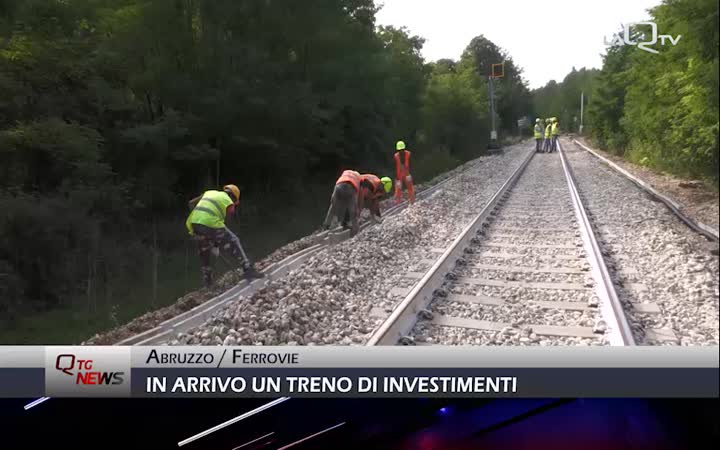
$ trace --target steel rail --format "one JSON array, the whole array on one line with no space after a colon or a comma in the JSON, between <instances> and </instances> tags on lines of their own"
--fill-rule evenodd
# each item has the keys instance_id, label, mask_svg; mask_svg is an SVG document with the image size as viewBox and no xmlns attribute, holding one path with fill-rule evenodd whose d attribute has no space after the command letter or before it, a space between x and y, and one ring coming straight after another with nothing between
<instances>
[{"instance_id":1,"label":"steel rail","mask_svg":"<svg viewBox=\"0 0 720 450\"><path fill-rule=\"evenodd\" d=\"M209 300L191 309L169 319L150 329L122 340L112 345L156 345L162 343L177 333L190 330L200 325L210 318L212 314L240 295L251 295L257 291L263 282L284 276L291 270L298 267L311 256L325 248L350 238L350 231L333 232L337 229L317 234L314 244L287 257L279 262L272 264L265 270L267 278L253 281L249 284L245 279L232 288ZM420 200L428 198L435 194L443 186L452 180L456 179L475 166L480 158L456 174L446 178L416 193L416 199ZM400 203L392 206L386 210L385 214L391 216L397 214L409 205L406 199ZM27 410L50 399L50 397L42 397L27 404L23 409ZM361 230L373 225L370 221L361 224Z\"/></svg>"},{"instance_id":2,"label":"steel rail","mask_svg":"<svg viewBox=\"0 0 720 450\"><path fill-rule=\"evenodd\" d=\"M395 345L411 331L417 320L417 314L428 306L432 300L433 293L443 282L445 276L453 267L470 241L482 227L487 217L502 197L516 182L535 154L533 149L520 165L498 190L479 213L444 252L427 273L418 282L389 316L371 336L365 345L369 346L380 345Z\"/></svg>"},{"instance_id":3,"label":"steel rail","mask_svg":"<svg viewBox=\"0 0 720 450\"><path fill-rule=\"evenodd\" d=\"M596 292L600 299L600 305L603 319L606 323L610 332L609 339L611 345L620 346L628 346L635 345L632 330L625 315L623 306L616 293L615 287L604 260L590 221L576 185L573 172L566 158L559 139L557 140L558 149L574 209L577 217L586 254L591 266L593 277L599 284L596 288Z\"/></svg>"},{"instance_id":4,"label":"steel rail","mask_svg":"<svg viewBox=\"0 0 720 450\"><path fill-rule=\"evenodd\" d=\"M635 184L641 189L667 206L670 211L674 214L689 227L709 239L716 242L720 240L720 233L715 229L701 222L694 220L682 212L682 205L670 198L660 193L647 183L643 181L607 158L601 155L596 151L588 147L577 140L573 139L574 143L585 150L605 164L616 171Z\"/></svg>"},{"instance_id":5,"label":"steel rail","mask_svg":"<svg viewBox=\"0 0 720 450\"><path fill-rule=\"evenodd\" d=\"M435 291L443 284L447 273L451 271L478 230L485 226L485 221L494 209L498 202L516 183L535 154L533 149L528 157L495 194L490 201L447 249L429 270L412 289L390 315L376 330L367 342L365 346L382 345L395 345L409 335L416 323L418 314L427 308L431 302ZM632 332L603 258L585 209L574 181L572 171L566 159L560 144L558 150L574 210L580 227L582 239L593 276L597 283L595 291L600 299L602 316L608 327L608 338L611 345L620 346L635 345Z\"/></svg>"},{"instance_id":6,"label":"steel rail","mask_svg":"<svg viewBox=\"0 0 720 450\"><path fill-rule=\"evenodd\" d=\"M211 318L214 313L236 299L240 295L249 296L260 290L265 282L279 279L287 275L290 271L298 268L313 255L328 247L344 241L350 238L350 231L339 227L335 229L316 234L312 245L289 256L265 269L266 277L249 282L244 279L234 287L187 311L164 321L153 328L115 343L114 345L157 345L167 341L179 333L188 331L195 328ZM462 171L435 184L424 189L416 194L416 201L425 199L440 191L442 187L452 180L456 179L476 165L471 164ZM406 199L400 203L393 205L385 211L385 216L393 216L399 213L409 205ZM361 226L361 231L374 225L371 221L366 221Z\"/></svg>"}]
</instances>

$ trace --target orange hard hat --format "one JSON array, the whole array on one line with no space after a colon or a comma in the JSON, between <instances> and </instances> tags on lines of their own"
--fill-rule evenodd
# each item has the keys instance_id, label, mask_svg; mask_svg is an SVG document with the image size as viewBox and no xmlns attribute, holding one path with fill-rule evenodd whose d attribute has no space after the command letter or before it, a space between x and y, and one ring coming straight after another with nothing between
<instances>
[{"instance_id":1,"label":"orange hard hat","mask_svg":"<svg viewBox=\"0 0 720 450\"><path fill-rule=\"evenodd\" d=\"M240 196L240 192L239 188L235 185L234 184L230 184L223 187L223 191L230 195L233 200L233 202L235 205L239 204Z\"/></svg>"}]
</instances>

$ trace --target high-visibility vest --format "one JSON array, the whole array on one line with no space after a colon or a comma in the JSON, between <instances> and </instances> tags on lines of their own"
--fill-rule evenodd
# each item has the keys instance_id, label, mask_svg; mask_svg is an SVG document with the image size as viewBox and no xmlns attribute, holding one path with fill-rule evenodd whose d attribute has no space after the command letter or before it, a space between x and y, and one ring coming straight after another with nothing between
<instances>
[{"instance_id":1,"label":"high-visibility vest","mask_svg":"<svg viewBox=\"0 0 720 450\"><path fill-rule=\"evenodd\" d=\"M379 177L375 175L371 174L364 174L360 176L362 185L362 182L367 182L372 186L370 196L375 197L382 196L384 193L384 187Z\"/></svg>"},{"instance_id":2,"label":"high-visibility vest","mask_svg":"<svg viewBox=\"0 0 720 450\"><path fill-rule=\"evenodd\" d=\"M360 188L360 175L358 172L350 170L345 170L337 181L336 185L343 183L350 183L354 187L357 192Z\"/></svg>"},{"instance_id":3,"label":"high-visibility vest","mask_svg":"<svg viewBox=\"0 0 720 450\"><path fill-rule=\"evenodd\" d=\"M550 138L551 136L552 124L548 124L545 129L545 136L546 138Z\"/></svg>"},{"instance_id":4,"label":"high-visibility vest","mask_svg":"<svg viewBox=\"0 0 720 450\"><path fill-rule=\"evenodd\" d=\"M543 137L543 132L542 127L539 123L534 126L534 137L537 139L539 139Z\"/></svg>"},{"instance_id":5,"label":"high-visibility vest","mask_svg":"<svg viewBox=\"0 0 720 450\"><path fill-rule=\"evenodd\" d=\"M553 123L552 125L552 129L551 130L552 136L556 136L559 134L558 125L557 123Z\"/></svg>"},{"instance_id":6,"label":"high-visibility vest","mask_svg":"<svg viewBox=\"0 0 720 450\"><path fill-rule=\"evenodd\" d=\"M186 226L190 234L193 234L192 224L200 224L211 228L218 229L225 227L225 221L228 207L234 203L227 193L221 191L211 190L205 192L195 207L186 220Z\"/></svg>"},{"instance_id":7,"label":"high-visibility vest","mask_svg":"<svg viewBox=\"0 0 720 450\"><path fill-rule=\"evenodd\" d=\"M395 153L394 158L396 169L396 180L400 180L404 178L410 174L409 167L410 152L406 150L402 150ZM401 153L404 153L404 165L401 161Z\"/></svg>"}]
</instances>

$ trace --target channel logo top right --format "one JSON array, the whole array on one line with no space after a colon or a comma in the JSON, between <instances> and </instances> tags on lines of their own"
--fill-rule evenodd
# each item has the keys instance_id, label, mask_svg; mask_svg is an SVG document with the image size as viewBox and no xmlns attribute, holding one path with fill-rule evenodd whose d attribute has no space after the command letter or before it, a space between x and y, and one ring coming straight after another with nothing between
<instances>
[{"instance_id":1,"label":"channel logo top right","mask_svg":"<svg viewBox=\"0 0 720 450\"><path fill-rule=\"evenodd\" d=\"M670 35L663 35L659 34L657 24L653 22L647 21L645 22L636 22L624 24L622 33L615 33L609 41L607 37L604 37L604 42L606 46L618 46L627 45L636 46L640 49L655 54L659 54L659 50L652 48L658 44L662 46L669 45L676 46L682 36L678 35L674 37Z\"/></svg>"}]
</instances>

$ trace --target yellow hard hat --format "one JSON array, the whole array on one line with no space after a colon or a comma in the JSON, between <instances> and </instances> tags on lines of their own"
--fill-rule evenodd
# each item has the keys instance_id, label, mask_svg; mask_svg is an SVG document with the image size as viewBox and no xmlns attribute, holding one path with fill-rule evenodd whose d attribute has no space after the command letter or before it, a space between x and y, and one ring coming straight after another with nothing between
<instances>
[{"instance_id":1,"label":"yellow hard hat","mask_svg":"<svg viewBox=\"0 0 720 450\"><path fill-rule=\"evenodd\" d=\"M382 182L385 192L388 193L391 191L393 184L392 179L388 177L382 177L380 181Z\"/></svg>"},{"instance_id":2,"label":"yellow hard hat","mask_svg":"<svg viewBox=\"0 0 720 450\"><path fill-rule=\"evenodd\" d=\"M402 141L398 141L396 144L396 149L397 151L404 150L406 147L404 142Z\"/></svg>"},{"instance_id":3,"label":"yellow hard hat","mask_svg":"<svg viewBox=\"0 0 720 450\"><path fill-rule=\"evenodd\" d=\"M233 200L233 202L235 205L239 204L240 196L240 192L239 188L235 185L234 184L230 184L223 187L223 191L230 195Z\"/></svg>"}]
</instances>

